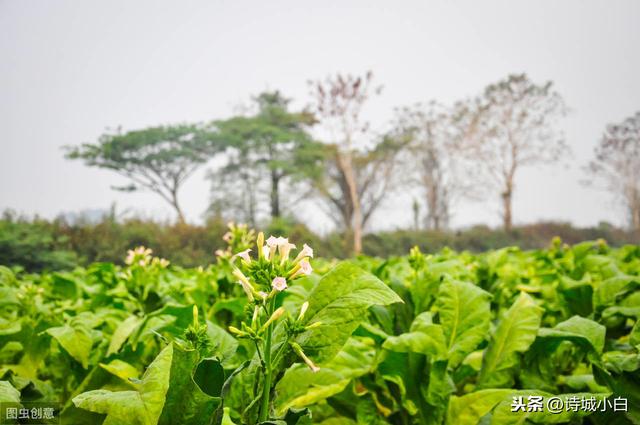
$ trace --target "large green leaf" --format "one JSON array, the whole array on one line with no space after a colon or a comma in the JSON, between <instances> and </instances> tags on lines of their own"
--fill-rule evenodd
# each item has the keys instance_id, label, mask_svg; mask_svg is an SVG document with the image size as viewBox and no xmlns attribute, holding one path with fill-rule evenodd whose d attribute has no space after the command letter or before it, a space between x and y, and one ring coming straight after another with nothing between
<instances>
[{"instance_id":1,"label":"large green leaf","mask_svg":"<svg viewBox=\"0 0 640 425\"><path fill-rule=\"evenodd\" d=\"M580 400L593 397L596 401L604 399L607 395L602 393L575 393L555 395L545 392L533 390L487 389L466 394L460 397L452 396L449 403L446 424L451 425L475 425L479 423L489 423L495 425L503 425L533 423L566 423L589 415L593 412L582 410L572 411L566 408L568 399L578 400L578 406L582 406ZM553 413L547 407L546 402L553 397L560 398L563 404L563 410ZM542 397L542 406L541 411L531 411L526 407L530 401L529 397ZM518 402L524 403L524 409L513 411Z\"/></svg>"},{"instance_id":2,"label":"large green leaf","mask_svg":"<svg viewBox=\"0 0 640 425\"><path fill-rule=\"evenodd\" d=\"M598 308L602 308L615 305L620 298L630 291L637 289L640 284L640 278L637 276L632 276L621 274L618 275L605 280L599 283L594 294L594 305Z\"/></svg>"},{"instance_id":3,"label":"large green leaf","mask_svg":"<svg viewBox=\"0 0 640 425\"><path fill-rule=\"evenodd\" d=\"M107 356L118 352L124 343L129 337L139 326L142 322L144 320L134 315L132 315L125 320L121 322L114 332L111 339L107 352Z\"/></svg>"},{"instance_id":4,"label":"large green leaf","mask_svg":"<svg viewBox=\"0 0 640 425\"><path fill-rule=\"evenodd\" d=\"M135 424L146 425L162 425L177 424L204 425L209 423L214 411L220 404L220 398L210 396L203 392L193 380L193 374L199 357L195 350L184 350L171 343L159 354L146 371L136 390L114 392L106 390L95 390L80 394L72 400L77 407L99 413L106 414L105 425Z\"/></svg>"},{"instance_id":5,"label":"large green leaf","mask_svg":"<svg viewBox=\"0 0 640 425\"><path fill-rule=\"evenodd\" d=\"M476 425L482 417L489 413L496 405L508 396L513 393L513 390L507 389L486 389L464 395L460 397L452 396L449 402L446 423L452 425Z\"/></svg>"},{"instance_id":6,"label":"large green leaf","mask_svg":"<svg viewBox=\"0 0 640 425\"><path fill-rule=\"evenodd\" d=\"M175 347L173 351L173 357L171 365L169 388L161 415L158 424L163 425L183 424L188 425L206 425L221 402L221 398L208 395L195 383L193 377L198 358L197 350L185 350ZM219 383L210 383L211 388L222 386L224 376L220 374L211 374L208 379L219 379Z\"/></svg>"},{"instance_id":7,"label":"large green leaf","mask_svg":"<svg viewBox=\"0 0 640 425\"><path fill-rule=\"evenodd\" d=\"M446 280L440 287L438 297L435 304L438 311L439 321L442 326L449 359L449 367L454 368L486 338L489 330L491 313L490 312L490 294L470 283L453 280Z\"/></svg>"},{"instance_id":8,"label":"large green leaf","mask_svg":"<svg viewBox=\"0 0 640 425\"><path fill-rule=\"evenodd\" d=\"M12 386L10 382L6 381L0 381L0 403L20 403L20 392Z\"/></svg>"},{"instance_id":9,"label":"large green leaf","mask_svg":"<svg viewBox=\"0 0 640 425\"><path fill-rule=\"evenodd\" d=\"M212 351L211 355L221 358L226 364L230 361L238 347L238 343L236 339L221 327L207 320L207 334L212 344Z\"/></svg>"},{"instance_id":10,"label":"large green leaf","mask_svg":"<svg viewBox=\"0 0 640 425\"><path fill-rule=\"evenodd\" d=\"M637 347L640 352L640 320L637 320L631 331L629 335L629 342L633 345Z\"/></svg>"},{"instance_id":11,"label":"large green leaf","mask_svg":"<svg viewBox=\"0 0 640 425\"><path fill-rule=\"evenodd\" d=\"M578 316L574 316L569 319L556 325L554 328L540 328L538 334L538 338L545 340L568 340L573 342L590 350L598 355L602 354L604 347L606 331L605 327L591 320Z\"/></svg>"},{"instance_id":12,"label":"large green leaf","mask_svg":"<svg viewBox=\"0 0 640 425\"><path fill-rule=\"evenodd\" d=\"M578 405L581 406L581 400L593 398L597 401L605 399L609 394L593 393L573 393L554 395L544 392L532 390L533 391L521 391L517 392L522 398L524 403L527 403L528 397L537 396L543 396L542 409L538 411L513 411L513 394L500 402L496 405L491 414L490 425L516 425L528 423L545 424L577 423L582 418L591 415L593 412L579 408L575 410L565 408L570 400L577 400ZM546 403L551 397L556 397L562 400L564 408L557 412L552 411L548 409Z\"/></svg>"},{"instance_id":13,"label":"large green leaf","mask_svg":"<svg viewBox=\"0 0 640 425\"><path fill-rule=\"evenodd\" d=\"M626 399L628 404L627 411L623 414L635 424L640 424L640 369L632 372L622 371L617 372L612 370L608 371L603 369L597 365L593 365L593 370L596 380L601 383L606 384L613 393L611 397L614 399L618 397Z\"/></svg>"},{"instance_id":14,"label":"large green leaf","mask_svg":"<svg viewBox=\"0 0 640 425\"><path fill-rule=\"evenodd\" d=\"M143 376L138 390L113 392L106 390L95 390L82 393L74 398L73 402L76 406L90 411L107 415L103 425L156 425L165 403L165 396L169 387L171 366L174 350L173 345L168 345L156 358L150 365Z\"/></svg>"},{"instance_id":15,"label":"large green leaf","mask_svg":"<svg viewBox=\"0 0 640 425\"><path fill-rule=\"evenodd\" d=\"M372 346L356 339L350 338L341 351L329 362L316 373L312 372L306 365L296 364L287 370L276 386L277 398L275 402L276 413L280 415L285 413L289 409L309 406L343 391L350 381L354 378L368 373L372 367L375 353Z\"/></svg>"},{"instance_id":16,"label":"large green leaf","mask_svg":"<svg viewBox=\"0 0 640 425\"><path fill-rule=\"evenodd\" d=\"M366 310L373 305L386 305L402 301L392 290L376 277L349 263L341 263L329 272L318 282L309 295L309 308L305 317L307 324L320 323L320 325L304 332L295 339L302 346L306 353L318 363L323 363L332 359L340 350L361 321L366 317Z\"/></svg>"},{"instance_id":17,"label":"large green leaf","mask_svg":"<svg viewBox=\"0 0 640 425\"><path fill-rule=\"evenodd\" d=\"M393 351L400 352L412 352L419 353L440 358L446 355L445 341L442 326L432 322L432 314L429 312L424 312L417 316L411 324L410 332L395 336L388 337L384 343L383 348Z\"/></svg>"},{"instance_id":18,"label":"large green leaf","mask_svg":"<svg viewBox=\"0 0 640 425\"><path fill-rule=\"evenodd\" d=\"M88 366L89 357L93 343L89 327L81 321L74 321L59 327L48 328L46 332L54 338L66 351L86 369Z\"/></svg>"},{"instance_id":19,"label":"large green leaf","mask_svg":"<svg viewBox=\"0 0 640 425\"><path fill-rule=\"evenodd\" d=\"M483 362L478 381L478 388L493 388L510 387L513 383L512 368L518 364L518 354L526 351L535 339L539 328L542 315L542 310L529 295L523 292L503 316L495 331L483 358Z\"/></svg>"}]
</instances>

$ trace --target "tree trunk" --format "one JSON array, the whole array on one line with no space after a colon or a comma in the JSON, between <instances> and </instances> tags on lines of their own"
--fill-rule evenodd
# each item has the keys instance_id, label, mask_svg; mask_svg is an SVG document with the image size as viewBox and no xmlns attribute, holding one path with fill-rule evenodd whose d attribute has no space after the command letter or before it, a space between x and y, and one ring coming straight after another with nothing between
<instances>
[{"instance_id":1,"label":"tree trunk","mask_svg":"<svg viewBox=\"0 0 640 425\"><path fill-rule=\"evenodd\" d=\"M636 206L636 207L632 212L632 226L634 231L640 231L640 206Z\"/></svg>"},{"instance_id":2,"label":"tree trunk","mask_svg":"<svg viewBox=\"0 0 640 425\"><path fill-rule=\"evenodd\" d=\"M512 232L512 203L513 185L509 182L506 186L504 192L501 194L503 202L503 227L506 232Z\"/></svg>"},{"instance_id":3,"label":"tree trunk","mask_svg":"<svg viewBox=\"0 0 640 425\"><path fill-rule=\"evenodd\" d=\"M362 252L362 213L360 201L357 191L357 184L352 162L351 153L349 152L344 154L338 153L337 161L345 178L345 181L347 185L352 206L352 224L353 246L353 252L356 256Z\"/></svg>"},{"instance_id":4,"label":"tree trunk","mask_svg":"<svg viewBox=\"0 0 640 425\"><path fill-rule=\"evenodd\" d=\"M414 226L413 226L415 231L418 231L420 227L420 205L418 201L414 198L412 208L413 206L413 218Z\"/></svg>"},{"instance_id":5,"label":"tree trunk","mask_svg":"<svg viewBox=\"0 0 640 425\"><path fill-rule=\"evenodd\" d=\"M640 190L636 187L632 192L631 200L630 200L629 204L631 224L632 230L636 231L640 231Z\"/></svg>"},{"instance_id":6,"label":"tree trunk","mask_svg":"<svg viewBox=\"0 0 640 425\"><path fill-rule=\"evenodd\" d=\"M271 219L279 218L281 215L280 209L279 194L279 183L280 177L276 170L271 170L271 191L270 195L271 213Z\"/></svg>"},{"instance_id":7,"label":"tree trunk","mask_svg":"<svg viewBox=\"0 0 640 425\"><path fill-rule=\"evenodd\" d=\"M185 217L181 208L178 201L177 193L177 189L171 192L172 197L171 199L171 203L173 207L177 213L178 217L178 221L181 225L182 224L186 223Z\"/></svg>"}]
</instances>

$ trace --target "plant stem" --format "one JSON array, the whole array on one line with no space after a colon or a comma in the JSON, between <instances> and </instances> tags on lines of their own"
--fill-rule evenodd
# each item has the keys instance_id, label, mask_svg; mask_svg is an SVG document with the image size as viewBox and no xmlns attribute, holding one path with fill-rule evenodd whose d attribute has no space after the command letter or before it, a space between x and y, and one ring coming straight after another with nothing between
<instances>
[{"instance_id":1,"label":"plant stem","mask_svg":"<svg viewBox=\"0 0 640 425\"><path fill-rule=\"evenodd\" d=\"M260 423L268 419L269 412L270 396L271 378L272 380L271 349L272 330L273 324L268 326L263 353L265 365L263 390L262 393L262 401L259 418ZM275 297L270 300L268 311L267 320L270 317L274 310Z\"/></svg>"}]
</instances>

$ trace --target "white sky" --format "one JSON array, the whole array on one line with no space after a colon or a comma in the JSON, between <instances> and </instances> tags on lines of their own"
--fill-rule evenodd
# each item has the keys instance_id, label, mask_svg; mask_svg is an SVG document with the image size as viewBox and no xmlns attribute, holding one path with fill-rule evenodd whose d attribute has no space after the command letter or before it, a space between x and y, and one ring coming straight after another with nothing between
<instances>
[{"instance_id":1,"label":"white sky","mask_svg":"<svg viewBox=\"0 0 640 425\"><path fill-rule=\"evenodd\" d=\"M581 167L587 162L605 124L622 120L640 108L640 1L405 1L401 2L345 1L56 1L0 0L0 207L52 218L60 212L107 207L115 200L119 208L162 219L173 217L171 209L152 193L119 193L109 188L125 181L113 173L65 160L60 146L95 141L106 128L120 125L126 130L181 121L203 121L228 116L236 105L265 89L278 89L301 103L307 101L307 81L338 71L356 73L373 70L377 81L385 86L384 94L369 105L368 115L374 126L381 127L391 118L392 108L434 98L446 103L477 93L486 85L514 72L527 72L535 82L552 80L572 110L562 125L574 153L564 165L526 169L517 176L514 209L516 223L550 219L571 221L579 225L593 225L604 219L621 225L625 214L611 202L610 195L580 186ZM199 221L209 199L209 185L201 171L184 188L180 198L190 220ZM499 223L497 195L486 202L460 205L455 211L454 224ZM387 228L408 224L411 216L410 197L402 197L379 214L374 227ZM311 226L326 231L329 223L313 213L308 215Z\"/></svg>"}]
</instances>

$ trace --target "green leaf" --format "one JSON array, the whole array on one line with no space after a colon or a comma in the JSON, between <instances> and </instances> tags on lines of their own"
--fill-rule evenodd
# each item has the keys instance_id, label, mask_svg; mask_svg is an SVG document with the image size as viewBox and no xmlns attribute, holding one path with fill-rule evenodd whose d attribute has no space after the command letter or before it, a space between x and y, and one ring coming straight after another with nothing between
<instances>
[{"instance_id":1,"label":"green leaf","mask_svg":"<svg viewBox=\"0 0 640 425\"><path fill-rule=\"evenodd\" d=\"M226 407L224 407L223 411L223 415L222 420L220 425L236 425L233 421L230 416L230 408Z\"/></svg>"},{"instance_id":2,"label":"green leaf","mask_svg":"<svg viewBox=\"0 0 640 425\"><path fill-rule=\"evenodd\" d=\"M621 397L628 400L628 408L625 414L634 424L640 423L640 369L633 372L620 371L620 372L612 371L607 371L595 364L593 366L593 372L597 382L604 384L613 392L611 398Z\"/></svg>"},{"instance_id":3,"label":"green leaf","mask_svg":"<svg viewBox=\"0 0 640 425\"><path fill-rule=\"evenodd\" d=\"M538 334L538 338L545 339L569 340L587 348L599 355L603 353L606 331L605 327L591 320L578 316L574 316L569 319L556 325L554 328L540 328Z\"/></svg>"},{"instance_id":4,"label":"green leaf","mask_svg":"<svg viewBox=\"0 0 640 425\"><path fill-rule=\"evenodd\" d=\"M435 304L438 310L439 320L442 327L449 359L449 367L454 368L485 339L488 333L490 324L490 294L470 283L453 280L446 280L440 287L439 294Z\"/></svg>"},{"instance_id":5,"label":"green leaf","mask_svg":"<svg viewBox=\"0 0 640 425\"><path fill-rule=\"evenodd\" d=\"M591 393L571 393L554 395L544 392L532 390L530 391L520 391L516 393L523 397L523 401L527 403L527 397L536 396L543 396L543 408L539 411L522 411L514 412L512 407L514 394L499 402L492 411L490 425L504 425L532 423L541 424L578 423L579 419L591 415L593 412L581 409L575 411L564 408L558 412L552 412L546 406L546 402L552 397L556 397L561 399L566 407L568 400L578 400L587 399L593 397L597 400L603 400L609 394Z\"/></svg>"},{"instance_id":6,"label":"green leaf","mask_svg":"<svg viewBox=\"0 0 640 425\"><path fill-rule=\"evenodd\" d=\"M100 363L99 366L113 375L117 377L130 384L131 383L130 378L138 378L140 372L134 367L128 363L118 359L112 361L108 364L104 364Z\"/></svg>"},{"instance_id":7,"label":"green leaf","mask_svg":"<svg viewBox=\"0 0 640 425\"><path fill-rule=\"evenodd\" d=\"M129 337L138 327L142 323L143 319L132 315L118 325L112 336L106 355L107 356L118 352L124 343Z\"/></svg>"},{"instance_id":8,"label":"green leaf","mask_svg":"<svg viewBox=\"0 0 640 425\"><path fill-rule=\"evenodd\" d=\"M20 392L12 386L10 382L6 381L0 381L0 403L20 403Z\"/></svg>"},{"instance_id":9,"label":"green leaf","mask_svg":"<svg viewBox=\"0 0 640 425\"><path fill-rule=\"evenodd\" d=\"M165 396L169 387L171 366L174 350L173 345L168 345L155 359L150 365L143 376L138 390L114 392L106 390L95 390L82 393L74 398L73 402L76 406L90 411L107 415L103 425L156 425L165 403Z\"/></svg>"},{"instance_id":10,"label":"green leaf","mask_svg":"<svg viewBox=\"0 0 640 425\"><path fill-rule=\"evenodd\" d=\"M515 391L508 389L486 389L467 394L461 397L452 396L449 401L446 424L469 425L474 425L478 424L479 420L488 413L501 401Z\"/></svg>"},{"instance_id":11,"label":"green leaf","mask_svg":"<svg viewBox=\"0 0 640 425\"><path fill-rule=\"evenodd\" d=\"M275 401L276 414L282 415L289 409L309 406L343 391L352 379L368 373L372 367L375 354L373 347L351 337L342 350L329 362L314 374L305 364L295 364L287 370L276 386L277 397Z\"/></svg>"},{"instance_id":12,"label":"green leaf","mask_svg":"<svg viewBox=\"0 0 640 425\"><path fill-rule=\"evenodd\" d=\"M299 335L296 340L313 360L320 364L328 361L336 355L359 324L366 316L366 310L373 305L386 305L402 301L392 290L376 277L349 263L341 263L325 275L312 290L308 298L309 308L305 317L307 324L320 323L322 324Z\"/></svg>"},{"instance_id":13,"label":"green leaf","mask_svg":"<svg viewBox=\"0 0 640 425\"><path fill-rule=\"evenodd\" d=\"M199 356L195 350L184 350L170 343L150 365L137 386L137 390L112 392L107 390L95 390L80 394L73 399L74 404L80 408L107 415L104 424L109 425L131 424L150 425L188 424L193 425L207 425L213 413L220 404L220 398L210 396L203 392L193 380L193 374Z\"/></svg>"},{"instance_id":14,"label":"green leaf","mask_svg":"<svg viewBox=\"0 0 640 425\"><path fill-rule=\"evenodd\" d=\"M551 397L559 397L565 407L568 400L574 398L578 400L593 397L597 400L603 400L607 395L602 393L575 393L555 395L545 392L534 390L484 389L459 397L453 396L450 400L447 415L447 424L464 425L475 425L479 423L488 423L496 425L503 425L533 423L566 423L590 415L592 412L582 410L572 411L565 409L557 413L553 413L547 408L546 403ZM542 396L542 411L529 411L526 407L530 396ZM525 410L512 411L514 402L516 398L525 404ZM489 421L480 421L487 417Z\"/></svg>"},{"instance_id":15,"label":"green leaf","mask_svg":"<svg viewBox=\"0 0 640 425\"><path fill-rule=\"evenodd\" d=\"M594 305L598 308L602 308L615 305L620 298L640 286L640 279L636 276L630 276L621 274L605 280L599 283L594 293Z\"/></svg>"},{"instance_id":16,"label":"green leaf","mask_svg":"<svg viewBox=\"0 0 640 425\"><path fill-rule=\"evenodd\" d=\"M402 352L412 352L419 353L440 358L446 354L445 341L442 326L432 322L432 314L429 312L424 312L417 316L411 324L410 332L387 338L382 347L391 351Z\"/></svg>"},{"instance_id":17,"label":"green leaf","mask_svg":"<svg viewBox=\"0 0 640 425\"><path fill-rule=\"evenodd\" d=\"M512 369L517 365L518 361L517 353L521 353L527 350L534 341L539 328L542 315L542 310L528 294L522 292L500 321L485 353L478 381L478 388L491 388L510 387L513 383Z\"/></svg>"},{"instance_id":18,"label":"green leaf","mask_svg":"<svg viewBox=\"0 0 640 425\"><path fill-rule=\"evenodd\" d=\"M215 356L221 358L225 364L233 360L232 358L238 347L238 343L236 339L225 330L219 326L207 320L207 334L212 343L213 349L211 356Z\"/></svg>"},{"instance_id":19,"label":"green leaf","mask_svg":"<svg viewBox=\"0 0 640 425\"><path fill-rule=\"evenodd\" d=\"M54 338L67 353L80 363L85 370L88 366L89 357L93 343L89 327L80 321L71 321L70 323L59 327L48 328L46 332Z\"/></svg>"},{"instance_id":20,"label":"green leaf","mask_svg":"<svg viewBox=\"0 0 640 425\"><path fill-rule=\"evenodd\" d=\"M640 347L640 320L637 320L631 331L629 335L629 342L633 345L637 347Z\"/></svg>"},{"instance_id":21,"label":"green leaf","mask_svg":"<svg viewBox=\"0 0 640 425\"><path fill-rule=\"evenodd\" d=\"M221 402L221 398L208 395L196 384L193 378L198 359L198 354L196 350L185 350L175 347L173 351L173 357L171 365L169 388L158 425L171 425L175 424L194 425L206 425ZM210 379L216 378L220 382L208 384L207 389L221 388L225 376L219 372L208 377Z\"/></svg>"}]
</instances>

